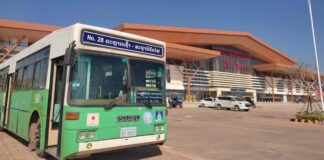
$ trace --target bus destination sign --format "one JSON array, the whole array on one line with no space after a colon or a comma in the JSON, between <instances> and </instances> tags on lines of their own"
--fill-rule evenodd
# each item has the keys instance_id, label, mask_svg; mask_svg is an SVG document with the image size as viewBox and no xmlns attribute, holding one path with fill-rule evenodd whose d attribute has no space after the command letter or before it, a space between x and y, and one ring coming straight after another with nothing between
<instances>
[{"instance_id":1,"label":"bus destination sign","mask_svg":"<svg viewBox=\"0 0 324 160\"><path fill-rule=\"evenodd\" d=\"M88 44L92 45L105 47L110 48L125 50L147 55L157 56L159 57L163 57L163 47L161 46L154 45L136 41L122 38L113 36L111 35L106 35L89 31L83 31L82 33L81 42L84 44Z\"/></svg>"}]
</instances>

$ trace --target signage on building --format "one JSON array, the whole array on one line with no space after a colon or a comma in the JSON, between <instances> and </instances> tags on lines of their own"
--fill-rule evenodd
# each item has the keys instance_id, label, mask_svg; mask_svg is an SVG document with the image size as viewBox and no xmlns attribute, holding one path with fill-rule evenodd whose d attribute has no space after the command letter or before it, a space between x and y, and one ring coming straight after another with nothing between
<instances>
[{"instance_id":1,"label":"signage on building","mask_svg":"<svg viewBox=\"0 0 324 160\"><path fill-rule=\"evenodd\" d=\"M106 47L108 48L119 49L134 52L142 54L155 56L159 57L163 57L163 47L161 46L154 45L136 41L123 38L110 35L107 35L90 31L84 31L82 32L81 43L83 44L87 44L97 46Z\"/></svg>"},{"instance_id":2,"label":"signage on building","mask_svg":"<svg viewBox=\"0 0 324 160\"><path fill-rule=\"evenodd\" d=\"M244 88L239 88L233 87L229 89L231 90L229 91L234 92L242 92L240 93L245 92L246 92L246 89Z\"/></svg>"},{"instance_id":3,"label":"signage on building","mask_svg":"<svg viewBox=\"0 0 324 160\"><path fill-rule=\"evenodd\" d=\"M232 70L235 72L239 71L240 72L244 72L242 73L248 72L252 69L250 65L250 61L252 60L250 55L246 54L236 53L229 51L225 51L217 49L222 53L220 54L224 57L222 61L223 63L223 69L228 70Z\"/></svg>"},{"instance_id":4,"label":"signage on building","mask_svg":"<svg viewBox=\"0 0 324 160\"><path fill-rule=\"evenodd\" d=\"M221 55L227 56L232 58L236 58L242 61L245 61L251 58L249 55L245 55L231 52L225 51L221 51Z\"/></svg>"}]
</instances>

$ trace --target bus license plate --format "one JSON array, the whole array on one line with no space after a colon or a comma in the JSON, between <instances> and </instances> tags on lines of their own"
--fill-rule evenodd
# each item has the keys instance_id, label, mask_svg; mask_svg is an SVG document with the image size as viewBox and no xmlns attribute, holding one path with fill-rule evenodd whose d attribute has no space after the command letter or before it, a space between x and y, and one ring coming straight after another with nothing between
<instances>
[{"instance_id":1,"label":"bus license plate","mask_svg":"<svg viewBox=\"0 0 324 160\"><path fill-rule=\"evenodd\" d=\"M125 128L121 128L120 131L120 137L132 137L136 136L137 128L135 127L123 127Z\"/></svg>"}]
</instances>

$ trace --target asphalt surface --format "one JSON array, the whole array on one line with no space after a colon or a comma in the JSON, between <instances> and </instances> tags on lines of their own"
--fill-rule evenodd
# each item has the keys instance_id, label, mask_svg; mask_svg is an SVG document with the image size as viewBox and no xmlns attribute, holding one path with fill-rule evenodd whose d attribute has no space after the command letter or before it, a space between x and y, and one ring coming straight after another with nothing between
<instances>
[{"instance_id":1,"label":"asphalt surface","mask_svg":"<svg viewBox=\"0 0 324 160\"><path fill-rule=\"evenodd\" d=\"M285 160L324 160L324 149L324 126L317 124L294 123L289 122L289 118L295 113L300 110L301 105L289 105L260 105L262 108L253 109L248 112L241 112L221 110L216 110L209 108L195 108L173 109L169 110L168 120L169 122L169 133L167 142L162 146L147 146L128 149L114 152L97 154L85 159L94 160L104 160L108 159L127 160L146 159L151 160L174 159L203 160L207 159L228 160L236 159L245 160L270 160L274 159ZM28 159L37 159L34 153L28 151L25 143L18 138L6 132L0 132L0 150L0 159L19 159L23 160Z\"/></svg>"}]
</instances>

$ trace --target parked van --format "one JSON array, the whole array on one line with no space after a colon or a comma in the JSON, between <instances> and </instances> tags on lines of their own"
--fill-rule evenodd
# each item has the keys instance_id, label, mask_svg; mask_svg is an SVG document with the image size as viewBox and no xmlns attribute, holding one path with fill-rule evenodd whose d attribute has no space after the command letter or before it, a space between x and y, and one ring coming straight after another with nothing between
<instances>
[{"instance_id":1,"label":"parked van","mask_svg":"<svg viewBox=\"0 0 324 160\"><path fill-rule=\"evenodd\" d=\"M250 107L251 109L251 105L250 103L239 98L235 96L218 96L216 102L216 109L218 109L218 110L226 108L227 109L233 109L237 111L249 111Z\"/></svg>"}]
</instances>

